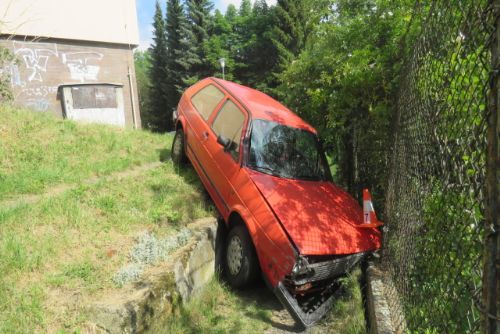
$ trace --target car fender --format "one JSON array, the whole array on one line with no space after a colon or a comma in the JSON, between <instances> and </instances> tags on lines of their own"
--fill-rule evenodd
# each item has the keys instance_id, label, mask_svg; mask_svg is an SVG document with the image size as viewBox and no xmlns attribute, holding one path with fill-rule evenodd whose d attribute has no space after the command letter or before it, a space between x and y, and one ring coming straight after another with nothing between
<instances>
[{"instance_id":1,"label":"car fender","mask_svg":"<svg viewBox=\"0 0 500 334\"><path fill-rule=\"evenodd\" d=\"M186 127L185 129L186 121L185 116L183 114L179 114L176 121L175 128L176 130L180 128L181 126L185 133Z\"/></svg>"},{"instance_id":2,"label":"car fender","mask_svg":"<svg viewBox=\"0 0 500 334\"><path fill-rule=\"evenodd\" d=\"M284 279L285 275L289 274L295 263L296 254L293 248L287 241L284 247L282 244L280 248L264 231L260 225L256 224L252 214L242 205L238 204L231 208L230 213L225 219L229 228L231 223L227 221L231 215L236 213L241 217L251 237L256 250L262 272L268 282L272 287L276 287L280 281ZM283 238L286 238L284 231Z\"/></svg>"}]
</instances>

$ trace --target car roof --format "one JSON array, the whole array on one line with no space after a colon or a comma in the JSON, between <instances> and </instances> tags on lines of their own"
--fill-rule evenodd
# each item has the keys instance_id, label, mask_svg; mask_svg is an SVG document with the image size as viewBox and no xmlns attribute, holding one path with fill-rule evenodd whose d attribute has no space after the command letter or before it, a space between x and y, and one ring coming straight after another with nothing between
<instances>
[{"instance_id":1,"label":"car roof","mask_svg":"<svg viewBox=\"0 0 500 334\"><path fill-rule=\"evenodd\" d=\"M230 81L224 80L217 78L211 77L203 80L209 80L216 83L221 86L241 104L244 106L251 115L252 119L261 119L273 121L285 125L309 131L316 134L317 132L314 128L289 109L277 101L266 94L259 91Z\"/></svg>"}]
</instances>

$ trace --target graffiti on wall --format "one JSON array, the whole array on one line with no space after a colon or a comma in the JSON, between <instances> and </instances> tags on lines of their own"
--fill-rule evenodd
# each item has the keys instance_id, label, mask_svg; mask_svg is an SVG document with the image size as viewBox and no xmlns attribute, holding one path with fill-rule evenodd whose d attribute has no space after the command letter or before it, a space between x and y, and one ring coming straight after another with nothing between
<instances>
[{"instance_id":1,"label":"graffiti on wall","mask_svg":"<svg viewBox=\"0 0 500 334\"><path fill-rule=\"evenodd\" d=\"M62 58L62 62L67 66L70 72L70 75L73 80L78 80L84 82L87 80L97 80L100 68L96 63L103 59L103 54L95 52L74 52L63 54Z\"/></svg>"},{"instance_id":2,"label":"graffiti on wall","mask_svg":"<svg viewBox=\"0 0 500 334\"><path fill-rule=\"evenodd\" d=\"M98 80L98 75L100 71L99 63L105 56L101 53L89 51L65 52L58 52L57 44L53 43L24 42L13 41L13 47L14 53L22 62L27 71L26 80L22 81L19 69L16 65L11 66L11 80L13 85L22 87L24 82L43 82L45 73L47 72L50 62L53 58L57 59L57 64L64 64L68 70L70 78L81 82Z\"/></svg>"},{"instance_id":3,"label":"graffiti on wall","mask_svg":"<svg viewBox=\"0 0 500 334\"><path fill-rule=\"evenodd\" d=\"M42 74L47 72L47 67L50 57L58 57L57 45L52 43L31 43L14 41L13 46L14 54L23 61L25 66L29 71L27 80L30 82L34 81L43 82Z\"/></svg>"},{"instance_id":4,"label":"graffiti on wall","mask_svg":"<svg viewBox=\"0 0 500 334\"><path fill-rule=\"evenodd\" d=\"M73 47L71 52L62 52L56 43L23 42L21 41L12 41L12 50L18 60L4 67L0 71L9 75L11 85L14 89L16 94L16 98L26 106L39 111L45 111L49 110L51 102L55 104L55 98L60 84L67 83L74 81L81 83L92 81L97 81L100 73L100 63L104 57L102 53L87 51L74 50ZM47 74L52 71L50 78Z\"/></svg>"},{"instance_id":5,"label":"graffiti on wall","mask_svg":"<svg viewBox=\"0 0 500 334\"><path fill-rule=\"evenodd\" d=\"M25 106L34 110L43 112L48 111L48 110L50 106L50 102L46 99L40 98L42 99L29 99L25 100Z\"/></svg>"}]
</instances>

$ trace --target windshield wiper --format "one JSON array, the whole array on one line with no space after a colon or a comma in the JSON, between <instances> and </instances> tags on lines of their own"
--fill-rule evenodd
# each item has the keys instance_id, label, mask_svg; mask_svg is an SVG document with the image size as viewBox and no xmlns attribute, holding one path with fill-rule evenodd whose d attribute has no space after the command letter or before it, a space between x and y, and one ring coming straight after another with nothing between
<instances>
[{"instance_id":1,"label":"windshield wiper","mask_svg":"<svg viewBox=\"0 0 500 334\"><path fill-rule=\"evenodd\" d=\"M249 165L247 166L255 170L263 172L267 174L269 174L277 176L281 176L276 170L266 166Z\"/></svg>"}]
</instances>

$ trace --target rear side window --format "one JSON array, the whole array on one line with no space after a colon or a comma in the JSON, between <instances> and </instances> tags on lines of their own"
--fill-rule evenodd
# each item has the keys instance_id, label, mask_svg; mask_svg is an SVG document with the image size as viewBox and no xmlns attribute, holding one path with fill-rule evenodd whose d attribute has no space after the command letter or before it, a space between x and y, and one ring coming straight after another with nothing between
<instances>
[{"instance_id":1,"label":"rear side window","mask_svg":"<svg viewBox=\"0 0 500 334\"><path fill-rule=\"evenodd\" d=\"M196 109L201 115L205 120L208 120L211 114L215 108L220 102L224 98L224 93L219 90L219 89L212 85L208 85L208 86L199 91L192 99L192 103Z\"/></svg>"},{"instance_id":2,"label":"rear side window","mask_svg":"<svg viewBox=\"0 0 500 334\"><path fill-rule=\"evenodd\" d=\"M215 119L212 125L213 130L217 136L221 135L230 140L232 143L229 151L235 160L237 160L239 156L239 145L244 124L245 118L244 114L232 101L228 100L223 106L220 110Z\"/></svg>"}]
</instances>

